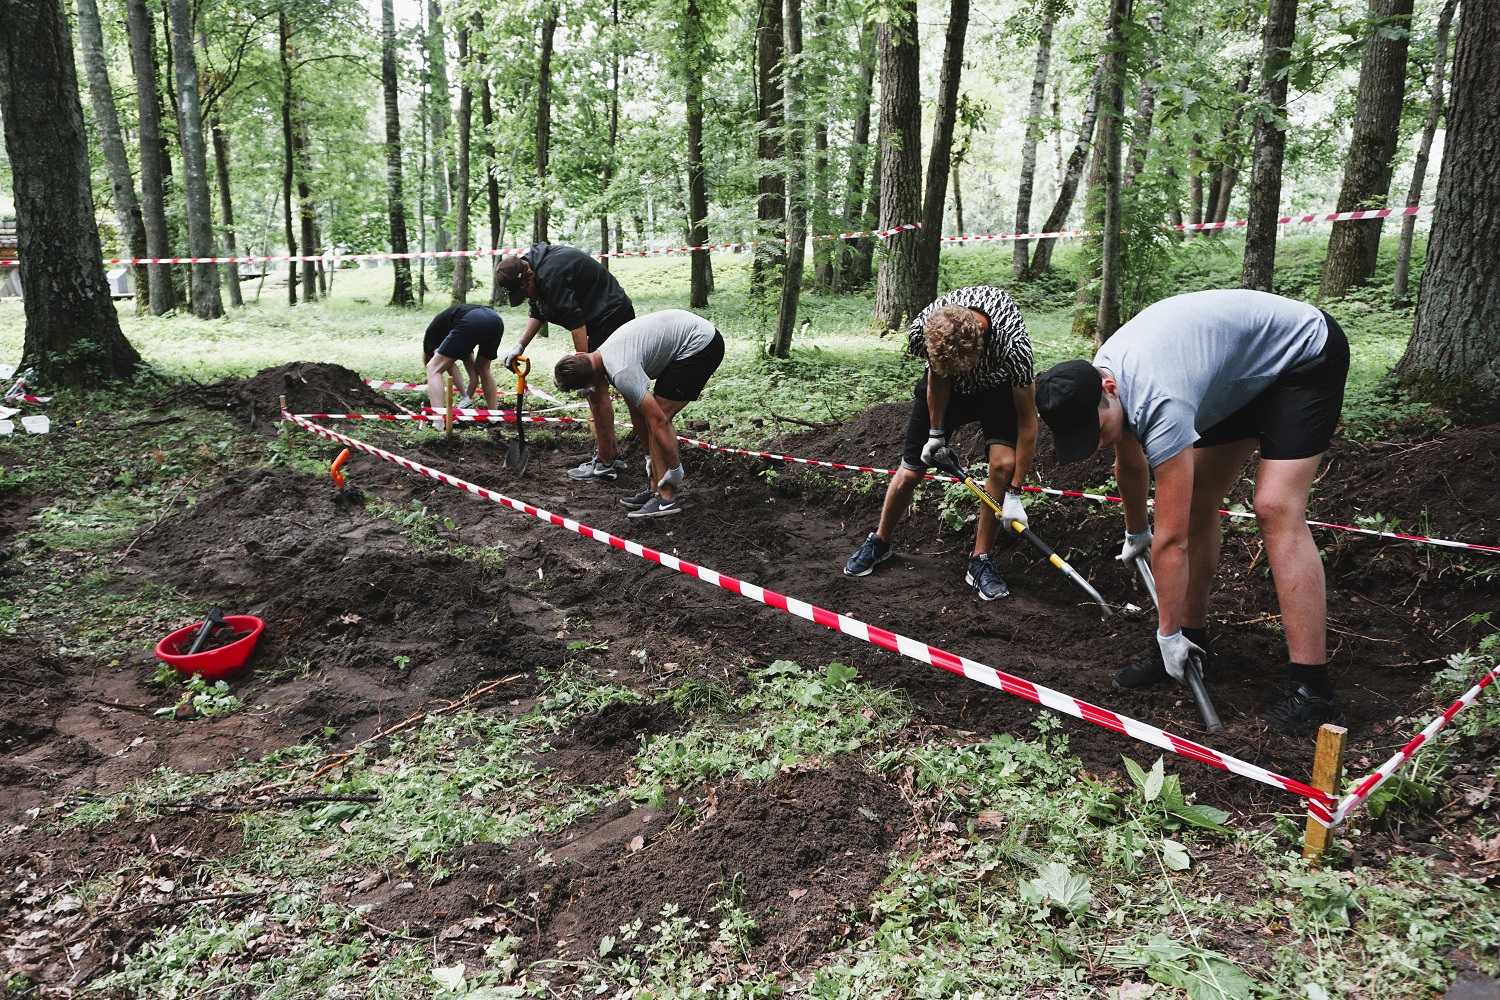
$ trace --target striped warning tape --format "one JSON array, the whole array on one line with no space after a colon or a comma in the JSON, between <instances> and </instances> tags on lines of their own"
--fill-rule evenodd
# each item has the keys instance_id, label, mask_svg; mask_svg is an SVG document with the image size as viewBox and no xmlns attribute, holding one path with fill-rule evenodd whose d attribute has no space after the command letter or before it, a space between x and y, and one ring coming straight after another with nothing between
<instances>
[{"instance_id":1,"label":"striped warning tape","mask_svg":"<svg viewBox=\"0 0 1500 1000\"><path fill-rule=\"evenodd\" d=\"M737 594L880 647L1166 750L1318 802L1332 805L1333 797L1311 786L1150 725L930 645L729 576L546 511L325 428L283 410L282 417L312 433L484 498Z\"/></svg>"},{"instance_id":2,"label":"striped warning tape","mask_svg":"<svg viewBox=\"0 0 1500 1000\"><path fill-rule=\"evenodd\" d=\"M428 387L426 383L417 383L370 379L364 379L364 384L372 388L380 390L426 392ZM562 403L561 399L534 385L528 385L528 391L542 399L555 403ZM515 389L498 390L498 395L503 396L515 395Z\"/></svg>"}]
</instances>

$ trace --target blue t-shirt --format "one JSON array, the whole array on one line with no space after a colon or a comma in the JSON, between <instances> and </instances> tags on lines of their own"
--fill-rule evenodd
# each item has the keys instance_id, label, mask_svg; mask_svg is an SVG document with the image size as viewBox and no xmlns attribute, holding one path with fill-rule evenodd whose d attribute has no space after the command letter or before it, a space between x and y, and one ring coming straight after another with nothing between
<instances>
[{"instance_id":1,"label":"blue t-shirt","mask_svg":"<svg viewBox=\"0 0 1500 1000\"><path fill-rule=\"evenodd\" d=\"M1327 326L1322 313L1314 306L1269 293L1251 290L1212 290L1173 296L1147 307L1117 331L1097 352L1093 364L1114 374L1126 426L1142 445L1152 469L1193 445L1201 433L1246 405L1281 375L1320 354L1327 341Z\"/></svg>"}]
</instances>

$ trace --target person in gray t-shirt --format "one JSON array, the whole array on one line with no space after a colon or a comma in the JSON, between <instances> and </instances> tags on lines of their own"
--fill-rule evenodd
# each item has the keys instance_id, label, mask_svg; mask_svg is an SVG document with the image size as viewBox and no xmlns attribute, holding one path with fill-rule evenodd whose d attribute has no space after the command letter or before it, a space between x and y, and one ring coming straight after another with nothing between
<instances>
[{"instance_id":1,"label":"person in gray t-shirt","mask_svg":"<svg viewBox=\"0 0 1500 1000\"><path fill-rule=\"evenodd\" d=\"M690 401L697 399L724 357L724 339L710 322L685 310L664 310L631 320L620 326L604 344L589 353L564 356L555 366L555 380L560 389L571 390L590 384L602 374L623 395L638 439L647 450L647 488L620 501L634 519L678 514L677 488L684 478L672 418Z\"/></svg>"},{"instance_id":2,"label":"person in gray t-shirt","mask_svg":"<svg viewBox=\"0 0 1500 1000\"><path fill-rule=\"evenodd\" d=\"M1207 606L1220 552L1220 506L1255 450L1260 452L1255 488L1255 510L1275 581L1289 653L1290 685L1282 699L1260 717L1286 733L1343 721L1326 665L1326 599L1323 566L1305 518L1310 488L1339 420L1349 361L1348 343L1337 323L1316 307L1257 290L1224 290L1183 294L1153 304L1124 325L1098 350L1093 362L1069 361L1053 367L1036 383L1039 412L1051 429L1060 462L1082 460L1102 447L1114 447L1116 475L1125 506L1126 540L1119 559L1129 565L1142 556L1155 564L1159 623L1157 645L1146 658L1127 664L1114 679L1116 689L1142 689L1170 678L1181 681L1189 660L1208 665ZM1155 479L1155 534L1148 520L1147 494Z\"/></svg>"}]
</instances>

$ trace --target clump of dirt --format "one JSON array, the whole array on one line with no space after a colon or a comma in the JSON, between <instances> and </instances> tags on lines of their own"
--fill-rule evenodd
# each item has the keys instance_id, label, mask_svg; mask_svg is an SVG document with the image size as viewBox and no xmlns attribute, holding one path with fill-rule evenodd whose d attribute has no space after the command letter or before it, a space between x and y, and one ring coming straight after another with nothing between
<instances>
[{"instance_id":1,"label":"clump of dirt","mask_svg":"<svg viewBox=\"0 0 1500 1000\"><path fill-rule=\"evenodd\" d=\"M566 780L590 784L606 784L620 779L633 761L645 738L677 730L683 723L669 705L617 703L596 714L580 720L573 728L550 741L550 751L538 761Z\"/></svg>"},{"instance_id":2,"label":"clump of dirt","mask_svg":"<svg viewBox=\"0 0 1500 1000\"><path fill-rule=\"evenodd\" d=\"M206 388L202 393L205 404L211 408L226 409L244 414L252 425L274 423L279 419L281 399L284 395L289 411L295 413L393 413L401 411L398 406L366 385L359 374L337 364L296 362L264 369L247 380L227 380Z\"/></svg>"}]
</instances>

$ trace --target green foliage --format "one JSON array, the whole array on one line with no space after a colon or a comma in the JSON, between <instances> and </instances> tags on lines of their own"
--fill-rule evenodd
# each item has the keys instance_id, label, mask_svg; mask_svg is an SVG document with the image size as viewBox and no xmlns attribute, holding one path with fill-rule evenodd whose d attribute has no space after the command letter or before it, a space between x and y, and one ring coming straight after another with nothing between
<instances>
[{"instance_id":1,"label":"green foliage","mask_svg":"<svg viewBox=\"0 0 1500 1000\"><path fill-rule=\"evenodd\" d=\"M231 692L226 680L218 680L211 683L196 673L185 683L180 701L175 705L157 710L154 714L159 717L178 718L204 718L230 715L244 707L242 701Z\"/></svg>"}]
</instances>

